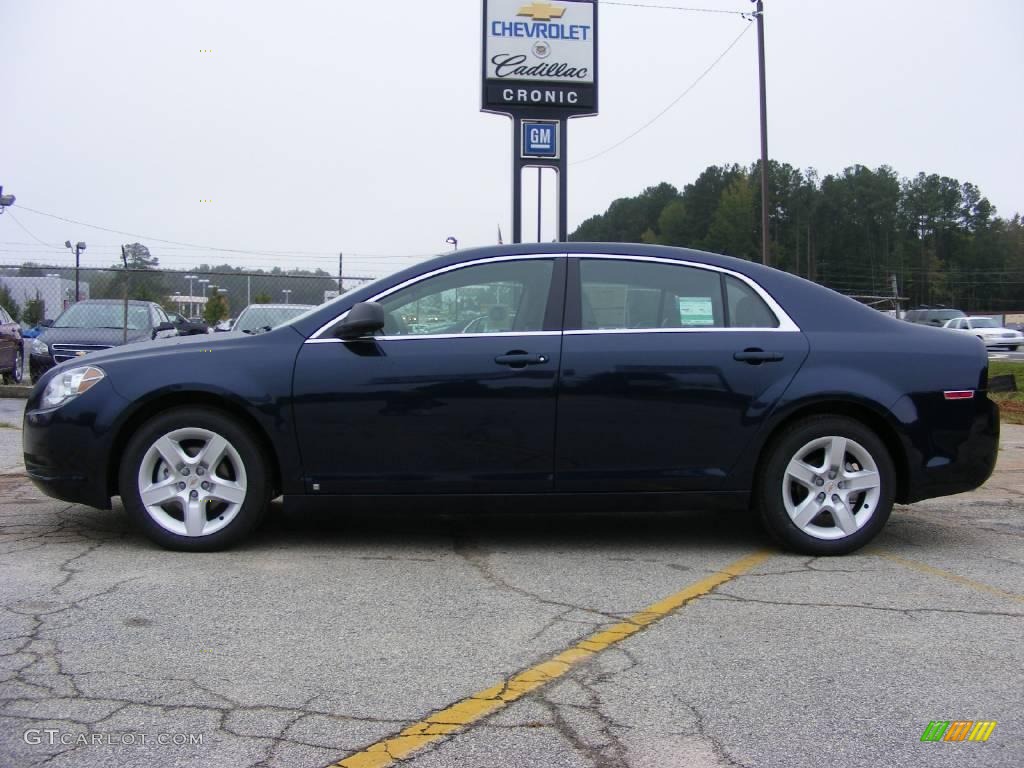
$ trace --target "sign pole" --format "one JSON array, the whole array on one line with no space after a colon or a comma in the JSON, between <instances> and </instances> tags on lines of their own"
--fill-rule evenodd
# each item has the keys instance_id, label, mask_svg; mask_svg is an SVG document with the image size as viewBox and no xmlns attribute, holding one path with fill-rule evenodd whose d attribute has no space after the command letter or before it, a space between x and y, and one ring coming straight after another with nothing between
<instances>
[{"instance_id":1,"label":"sign pole","mask_svg":"<svg viewBox=\"0 0 1024 768\"><path fill-rule=\"evenodd\" d=\"M560 130L562 137L562 144L558 168L559 192L558 219L558 242L567 242L568 236L568 120L564 118L560 122Z\"/></svg>"}]
</instances>

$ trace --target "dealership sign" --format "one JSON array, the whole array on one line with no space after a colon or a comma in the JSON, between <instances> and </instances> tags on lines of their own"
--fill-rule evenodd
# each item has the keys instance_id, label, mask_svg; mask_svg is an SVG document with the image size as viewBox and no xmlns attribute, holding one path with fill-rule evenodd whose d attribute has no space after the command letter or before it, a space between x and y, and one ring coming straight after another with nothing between
<instances>
[{"instance_id":1,"label":"dealership sign","mask_svg":"<svg viewBox=\"0 0 1024 768\"><path fill-rule=\"evenodd\" d=\"M509 114L528 111L534 114L548 113L572 116L597 114L597 15L594 0L484 0L483 24L483 110Z\"/></svg>"}]
</instances>

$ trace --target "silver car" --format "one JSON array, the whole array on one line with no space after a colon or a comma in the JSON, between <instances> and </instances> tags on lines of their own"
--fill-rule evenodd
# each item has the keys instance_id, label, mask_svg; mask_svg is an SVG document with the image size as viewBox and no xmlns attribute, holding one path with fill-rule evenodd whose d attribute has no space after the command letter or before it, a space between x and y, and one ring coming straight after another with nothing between
<instances>
[{"instance_id":1,"label":"silver car","mask_svg":"<svg viewBox=\"0 0 1024 768\"><path fill-rule=\"evenodd\" d=\"M970 333L982 340L988 349L1005 348L1015 351L1024 344L1024 335L1019 331L1008 329L999 324L994 318L986 317L969 316L948 320L943 327L964 333Z\"/></svg>"}]
</instances>

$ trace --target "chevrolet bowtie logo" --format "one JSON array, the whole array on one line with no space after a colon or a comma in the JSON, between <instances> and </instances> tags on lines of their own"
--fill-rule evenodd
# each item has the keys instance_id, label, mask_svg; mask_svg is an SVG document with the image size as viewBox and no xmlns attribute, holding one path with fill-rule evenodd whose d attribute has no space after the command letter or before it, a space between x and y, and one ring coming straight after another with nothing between
<instances>
[{"instance_id":1,"label":"chevrolet bowtie logo","mask_svg":"<svg viewBox=\"0 0 1024 768\"><path fill-rule=\"evenodd\" d=\"M549 21L552 19L562 18L566 11L565 7L556 6L549 2L533 2L532 4L524 6L520 8L517 15L530 17L538 21Z\"/></svg>"}]
</instances>

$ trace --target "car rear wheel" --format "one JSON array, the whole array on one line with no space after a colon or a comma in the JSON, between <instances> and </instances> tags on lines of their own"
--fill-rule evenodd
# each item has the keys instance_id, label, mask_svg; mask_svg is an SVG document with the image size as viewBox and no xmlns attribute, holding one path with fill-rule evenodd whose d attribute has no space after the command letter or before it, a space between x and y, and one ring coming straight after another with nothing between
<instances>
[{"instance_id":1,"label":"car rear wheel","mask_svg":"<svg viewBox=\"0 0 1024 768\"><path fill-rule=\"evenodd\" d=\"M863 546L877 534L889 517L894 501L895 471L887 449L874 432L855 420L836 416L817 416L795 423L771 444L759 479L757 501L761 517L770 533L788 548L810 555L837 555L851 552Z\"/></svg>"},{"instance_id":2,"label":"car rear wheel","mask_svg":"<svg viewBox=\"0 0 1024 768\"><path fill-rule=\"evenodd\" d=\"M251 532L261 520L268 505L267 464L252 434L218 411L204 408L179 408L157 415L137 431L126 448L120 470L120 490L125 509L149 538L166 548L185 551L213 551L231 546Z\"/></svg>"}]
</instances>

